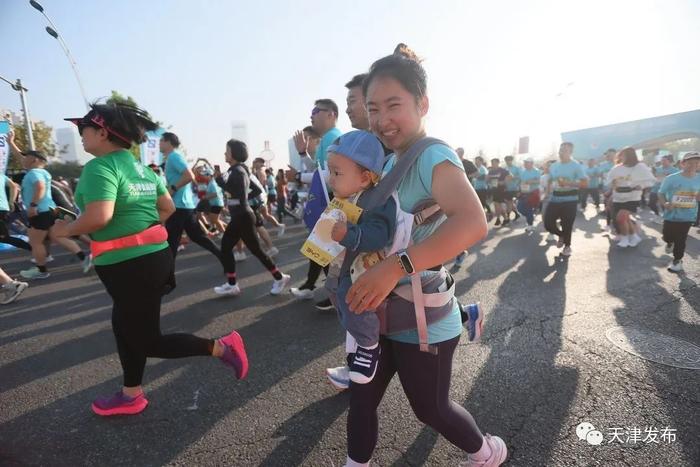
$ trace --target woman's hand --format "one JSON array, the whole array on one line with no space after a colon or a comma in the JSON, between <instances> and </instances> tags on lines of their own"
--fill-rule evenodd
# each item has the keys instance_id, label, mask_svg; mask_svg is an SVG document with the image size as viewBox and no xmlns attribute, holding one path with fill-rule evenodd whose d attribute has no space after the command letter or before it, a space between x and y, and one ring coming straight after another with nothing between
<instances>
[{"instance_id":1,"label":"woman's hand","mask_svg":"<svg viewBox=\"0 0 700 467\"><path fill-rule=\"evenodd\" d=\"M34 217L38 215L38 208L35 206L30 206L27 210L27 214L29 218L30 218Z\"/></svg>"},{"instance_id":2,"label":"woman's hand","mask_svg":"<svg viewBox=\"0 0 700 467\"><path fill-rule=\"evenodd\" d=\"M51 229L51 234L57 237L69 237L69 226L70 222L62 219L56 219L54 225Z\"/></svg>"},{"instance_id":3,"label":"woman's hand","mask_svg":"<svg viewBox=\"0 0 700 467\"><path fill-rule=\"evenodd\" d=\"M404 274L395 255L391 255L367 271L358 278L349 290L346 299L350 309L354 313L360 314L366 311L376 309L395 287L398 282Z\"/></svg>"}]
</instances>

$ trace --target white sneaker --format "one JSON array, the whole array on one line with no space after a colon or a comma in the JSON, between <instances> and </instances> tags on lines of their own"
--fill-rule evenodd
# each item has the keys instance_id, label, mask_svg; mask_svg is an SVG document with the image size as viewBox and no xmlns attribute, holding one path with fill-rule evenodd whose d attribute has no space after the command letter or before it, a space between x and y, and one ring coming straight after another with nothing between
<instances>
[{"instance_id":1,"label":"white sneaker","mask_svg":"<svg viewBox=\"0 0 700 467\"><path fill-rule=\"evenodd\" d=\"M626 236L621 236L619 243L617 245L622 248L626 248L630 246L629 236L625 235Z\"/></svg>"},{"instance_id":2,"label":"white sneaker","mask_svg":"<svg viewBox=\"0 0 700 467\"><path fill-rule=\"evenodd\" d=\"M278 234L278 238L281 237L283 237L284 234L286 229L286 225L284 224L283 224L279 227Z\"/></svg>"},{"instance_id":3,"label":"white sneaker","mask_svg":"<svg viewBox=\"0 0 700 467\"><path fill-rule=\"evenodd\" d=\"M311 289L291 288L290 291L296 298L304 300L310 300L314 298L314 291Z\"/></svg>"},{"instance_id":4,"label":"white sneaker","mask_svg":"<svg viewBox=\"0 0 700 467\"><path fill-rule=\"evenodd\" d=\"M547 237L546 240L548 242L552 242L556 241L556 237L555 235L550 233Z\"/></svg>"},{"instance_id":5,"label":"white sneaker","mask_svg":"<svg viewBox=\"0 0 700 467\"><path fill-rule=\"evenodd\" d=\"M82 268L83 275L84 274L86 274L91 270L93 266L92 255L88 254L83 261Z\"/></svg>"},{"instance_id":6,"label":"white sneaker","mask_svg":"<svg viewBox=\"0 0 700 467\"><path fill-rule=\"evenodd\" d=\"M343 391L349 388L350 377L349 374L349 366L341 366L343 367L329 368L326 369L326 374L329 381L334 387L337 391Z\"/></svg>"},{"instance_id":7,"label":"white sneaker","mask_svg":"<svg viewBox=\"0 0 700 467\"><path fill-rule=\"evenodd\" d=\"M477 461L470 458L465 462L460 463L460 467L497 467L504 463L507 457L507 448L505 443L499 436L492 436L489 434L484 435L484 442L487 443L491 451L491 455L486 461Z\"/></svg>"},{"instance_id":8,"label":"white sneaker","mask_svg":"<svg viewBox=\"0 0 700 467\"><path fill-rule=\"evenodd\" d=\"M182 245L182 244L178 246L177 251L177 252L184 251L185 249L185 245Z\"/></svg>"},{"instance_id":9,"label":"white sneaker","mask_svg":"<svg viewBox=\"0 0 700 467\"><path fill-rule=\"evenodd\" d=\"M9 304L16 300L19 295L28 287L28 283L24 282L17 281L13 281L0 286L0 304L4 305Z\"/></svg>"},{"instance_id":10,"label":"white sneaker","mask_svg":"<svg viewBox=\"0 0 700 467\"><path fill-rule=\"evenodd\" d=\"M234 251L234 260L238 262L245 261L247 258L247 256L245 252L242 252Z\"/></svg>"},{"instance_id":11,"label":"white sneaker","mask_svg":"<svg viewBox=\"0 0 700 467\"><path fill-rule=\"evenodd\" d=\"M671 243L667 243L665 247L665 253L668 254L672 254L674 249L674 245Z\"/></svg>"},{"instance_id":12,"label":"white sneaker","mask_svg":"<svg viewBox=\"0 0 700 467\"><path fill-rule=\"evenodd\" d=\"M45 263L49 263L54 261L54 257L50 255L48 255L45 260ZM36 264L36 260L35 258L31 258L30 261L34 264Z\"/></svg>"},{"instance_id":13,"label":"white sneaker","mask_svg":"<svg viewBox=\"0 0 700 467\"><path fill-rule=\"evenodd\" d=\"M631 247L635 247L640 243L642 242L642 238L637 234L636 233L631 236L630 237L629 242L629 246Z\"/></svg>"},{"instance_id":14,"label":"white sneaker","mask_svg":"<svg viewBox=\"0 0 700 467\"><path fill-rule=\"evenodd\" d=\"M566 256L571 256L572 252L572 250L570 246L565 246L562 251L561 254L561 255Z\"/></svg>"},{"instance_id":15,"label":"white sneaker","mask_svg":"<svg viewBox=\"0 0 700 467\"><path fill-rule=\"evenodd\" d=\"M215 287L214 290L216 294L221 295L237 296L241 294L241 290L237 284L231 286L228 282L220 286Z\"/></svg>"},{"instance_id":16,"label":"white sneaker","mask_svg":"<svg viewBox=\"0 0 700 467\"><path fill-rule=\"evenodd\" d=\"M281 294L288 285L291 280L291 276L286 274L282 274L282 279L274 281L270 293L272 295L277 295Z\"/></svg>"},{"instance_id":17,"label":"white sneaker","mask_svg":"<svg viewBox=\"0 0 700 467\"><path fill-rule=\"evenodd\" d=\"M663 224L663 217L659 216L655 216L652 221L656 224L661 225Z\"/></svg>"},{"instance_id":18,"label":"white sneaker","mask_svg":"<svg viewBox=\"0 0 700 467\"><path fill-rule=\"evenodd\" d=\"M267 256L272 257L273 257L279 254L279 250L275 247L274 246L265 252Z\"/></svg>"},{"instance_id":19,"label":"white sneaker","mask_svg":"<svg viewBox=\"0 0 700 467\"><path fill-rule=\"evenodd\" d=\"M669 265L667 269L671 272L678 273L683 272L682 260L677 261L679 262L674 261Z\"/></svg>"}]
</instances>

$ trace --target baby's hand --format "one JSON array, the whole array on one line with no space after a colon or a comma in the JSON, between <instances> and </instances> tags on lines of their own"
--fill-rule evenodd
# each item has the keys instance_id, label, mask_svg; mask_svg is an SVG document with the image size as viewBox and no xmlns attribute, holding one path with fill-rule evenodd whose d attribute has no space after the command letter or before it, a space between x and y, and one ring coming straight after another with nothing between
<instances>
[{"instance_id":1,"label":"baby's hand","mask_svg":"<svg viewBox=\"0 0 700 467\"><path fill-rule=\"evenodd\" d=\"M335 242L339 242L343 240L347 233L347 222L336 222L333 226L331 233L331 237Z\"/></svg>"}]
</instances>

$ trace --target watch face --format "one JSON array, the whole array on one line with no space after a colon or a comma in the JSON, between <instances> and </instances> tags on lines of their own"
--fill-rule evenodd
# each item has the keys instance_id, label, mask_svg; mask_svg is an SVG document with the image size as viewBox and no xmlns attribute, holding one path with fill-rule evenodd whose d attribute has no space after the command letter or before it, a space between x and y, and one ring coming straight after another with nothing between
<instances>
[{"instance_id":1,"label":"watch face","mask_svg":"<svg viewBox=\"0 0 700 467\"><path fill-rule=\"evenodd\" d=\"M406 272L410 274L414 272L413 266L410 260L406 254L401 254L400 256L400 260Z\"/></svg>"}]
</instances>

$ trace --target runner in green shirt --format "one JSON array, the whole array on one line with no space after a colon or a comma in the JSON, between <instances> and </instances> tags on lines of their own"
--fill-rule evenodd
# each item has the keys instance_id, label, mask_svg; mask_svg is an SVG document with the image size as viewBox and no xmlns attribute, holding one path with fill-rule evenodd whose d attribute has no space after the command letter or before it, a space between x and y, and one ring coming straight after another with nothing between
<instances>
[{"instance_id":1,"label":"runner in green shirt","mask_svg":"<svg viewBox=\"0 0 700 467\"><path fill-rule=\"evenodd\" d=\"M91 237L96 272L113 300L112 323L124 376L123 388L112 396L97 398L92 405L92 410L101 416L135 414L144 410L148 403L141 386L147 357L170 358L211 355L219 358L234 369L237 379L246 378L248 363L242 337L235 331L220 339L206 339L183 333L162 335L160 331L160 308L162 295L174 286L174 258L167 242L167 232L162 224L176 210L173 201L157 175L137 161L127 149L144 141L144 131L157 129L148 114L132 106L120 104L92 105L92 110L82 118L67 119L77 125L86 151L97 157L85 166L76 191L76 200L83 214L73 222L58 220L54 228L56 236L65 237L87 234Z\"/></svg>"}]
</instances>

